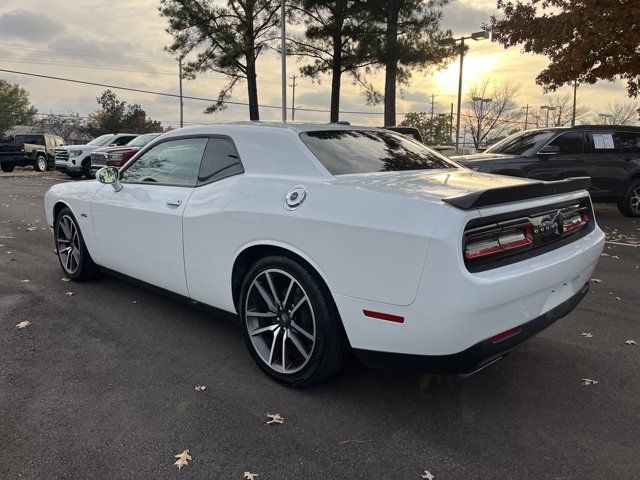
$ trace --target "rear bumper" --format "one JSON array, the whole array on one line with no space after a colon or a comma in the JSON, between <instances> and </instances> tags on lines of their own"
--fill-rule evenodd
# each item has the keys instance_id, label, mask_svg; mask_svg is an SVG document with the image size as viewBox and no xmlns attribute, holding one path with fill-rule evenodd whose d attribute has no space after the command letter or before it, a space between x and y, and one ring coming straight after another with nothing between
<instances>
[{"instance_id":1,"label":"rear bumper","mask_svg":"<svg viewBox=\"0 0 640 480\"><path fill-rule=\"evenodd\" d=\"M18 166L26 166L34 164L34 159L30 157L22 155L15 155L13 156L0 157L0 163L8 164Z\"/></svg>"},{"instance_id":2,"label":"rear bumper","mask_svg":"<svg viewBox=\"0 0 640 480\"><path fill-rule=\"evenodd\" d=\"M358 349L354 349L357 356L365 365L374 368L399 371L413 371L426 372L434 374L467 374L472 373L503 357L509 353L525 340L535 335L572 311L587 294L590 285L587 281L576 294L545 313L517 327L520 331L500 340L486 339L460 352L447 355L420 355L393 353Z\"/></svg>"}]
</instances>

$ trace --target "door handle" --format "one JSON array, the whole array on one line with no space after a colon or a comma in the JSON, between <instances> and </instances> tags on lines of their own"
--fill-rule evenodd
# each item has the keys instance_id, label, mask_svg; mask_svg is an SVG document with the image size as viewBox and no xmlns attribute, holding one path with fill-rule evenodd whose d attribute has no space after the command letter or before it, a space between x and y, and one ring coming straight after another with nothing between
<instances>
[{"instance_id":1,"label":"door handle","mask_svg":"<svg viewBox=\"0 0 640 480\"><path fill-rule=\"evenodd\" d=\"M177 200L167 200L166 203L169 206L176 206L174 207L180 206L182 202L180 199L175 199Z\"/></svg>"}]
</instances>

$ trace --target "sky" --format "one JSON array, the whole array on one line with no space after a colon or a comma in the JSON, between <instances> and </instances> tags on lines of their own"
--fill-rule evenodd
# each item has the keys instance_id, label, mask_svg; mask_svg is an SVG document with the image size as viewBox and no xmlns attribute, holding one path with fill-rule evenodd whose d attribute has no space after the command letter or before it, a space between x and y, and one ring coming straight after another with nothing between
<instances>
[{"instance_id":1,"label":"sky","mask_svg":"<svg viewBox=\"0 0 640 480\"><path fill-rule=\"evenodd\" d=\"M0 68L169 93L178 93L178 64L164 49L172 40L165 30L167 21L158 14L159 0L3 0L0 5ZM511 81L521 86L517 103L537 108L549 102L552 96L570 95L571 89L566 87L546 96L535 82L535 77L547 64L546 58L522 53L518 48L505 49L492 41L469 42L470 49L464 60L464 91L485 79L495 83ZM41 113L64 113L70 110L85 115L97 109L96 98L105 88L63 82L0 72L0 77L20 84L29 90L32 102ZM457 93L459 64L457 60L441 71L414 72L410 84L402 88L398 96L398 124L407 111L430 111L430 95L435 94L435 113L448 113ZM483 23L496 13L496 0L453 0L443 11L442 27L458 35L480 30ZM341 95L341 110L371 112L366 114L343 114L340 118L353 124L382 125L382 106L368 106L361 90L345 78ZM263 105L279 106L281 101L280 56L270 51L259 59L258 68L259 101ZM165 126L177 126L179 119L178 100L174 98L115 90L121 99L141 105L152 118L162 121ZM578 103L589 108L593 116L615 102L628 102L623 81L581 86L578 91ZM233 106L214 114L203 114L208 102L185 100L184 125L247 120L247 106ZM328 76L315 83L306 77L297 79L295 106L313 109L329 109L330 80ZM214 99L226 79L218 74L208 73L184 82L184 95ZM329 113L296 111L296 121L327 122ZM261 120L280 120L281 112L275 108L260 108ZM246 83L241 83L234 89L231 101L246 101ZM297 74L301 63L289 57L287 74ZM383 72L376 72L368 79L383 90ZM288 103L290 107L292 91L288 87Z\"/></svg>"}]
</instances>

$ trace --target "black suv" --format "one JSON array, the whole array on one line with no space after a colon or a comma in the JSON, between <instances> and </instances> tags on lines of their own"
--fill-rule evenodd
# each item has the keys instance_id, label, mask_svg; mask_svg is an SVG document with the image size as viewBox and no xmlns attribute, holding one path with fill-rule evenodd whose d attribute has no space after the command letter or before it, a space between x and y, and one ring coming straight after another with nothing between
<instances>
[{"instance_id":1,"label":"black suv","mask_svg":"<svg viewBox=\"0 0 640 480\"><path fill-rule=\"evenodd\" d=\"M622 126L585 126L537 129L518 132L491 146L484 153L465 156L452 157L457 162L476 171L545 180L557 180L572 177L591 177L590 193L594 201L603 202L617 202L619 210L626 216L635 217L640 216L640 127Z\"/></svg>"}]
</instances>

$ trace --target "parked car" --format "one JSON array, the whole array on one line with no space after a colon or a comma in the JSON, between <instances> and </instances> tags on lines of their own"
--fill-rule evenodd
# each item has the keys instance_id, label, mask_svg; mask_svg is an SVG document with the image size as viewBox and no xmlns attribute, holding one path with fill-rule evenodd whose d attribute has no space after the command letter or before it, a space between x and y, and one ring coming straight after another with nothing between
<instances>
[{"instance_id":1,"label":"parked car","mask_svg":"<svg viewBox=\"0 0 640 480\"><path fill-rule=\"evenodd\" d=\"M455 145L431 145L428 147L448 157L456 156L456 150ZM466 155L471 154L471 150L463 147L459 147L459 155Z\"/></svg>"},{"instance_id":2,"label":"parked car","mask_svg":"<svg viewBox=\"0 0 640 480\"><path fill-rule=\"evenodd\" d=\"M396 132L423 143L423 139L419 129L414 127L404 126L386 126L385 129Z\"/></svg>"},{"instance_id":3,"label":"parked car","mask_svg":"<svg viewBox=\"0 0 640 480\"><path fill-rule=\"evenodd\" d=\"M33 166L34 170L42 172L54 168L55 147L66 145L61 137L55 135L34 133L18 134L10 142L0 143L0 167L3 172L12 172L16 166Z\"/></svg>"},{"instance_id":4,"label":"parked car","mask_svg":"<svg viewBox=\"0 0 640 480\"><path fill-rule=\"evenodd\" d=\"M584 179L545 182L472 172L411 139L383 129L330 125L240 123L186 128L166 133L139 151L123 168L106 167L98 171L98 182L59 183L45 194L46 219L53 229L57 254L64 274L76 282L90 279L103 268L130 276L205 304L239 315L248 349L259 366L274 379L297 386L319 382L340 370L350 347L368 365L387 368L420 369L436 373L472 373L503 357L523 341L570 312L586 294L591 276L604 244L604 235L597 226Z\"/></svg>"},{"instance_id":5,"label":"parked car","mask_svg":"<svg viewBox=\"0 0 640 480\"><path fill-rule=\"evenodd\" d=\"M136 137L124 146L116 147L104 147L94 150L91 154L91 169L94 175L96 171L105 166L110 166L121 167L139 150L152 140L158 137L162 133L150 133Z\"/></svg>"},{"instance_id":6,"label":"parked car","mask_svg":"<svg viewBox=\"0 0 640 480\"><path fill-rule=\"evenodd\" d=\"M55 168L64 172L71 177L78 178L83 175L87 178L92 178L91 163L91 153L96 149L107 146L123 146L139 135L133 134L122 133L118 134L106 134L98 137L83 145L71 145L55 149Z\"/></svg>"},{"instance_id":7,"label":"parked car","mask_svg":"<svg viewBox=\"0 0 640 480\"><path fill-rule=\"evenodd\" d=\"M616 202L621 213L627 216L636 217L640 216L640 127L620 126L585 125L565 128L551 128L528 130L514 134L493 145L481 154L453 158L458 162L476 171L544 180L557 180L571 177L584 176L591 178L591 186L589 190L595 202Z\"/></svg>"}]
</instances>

